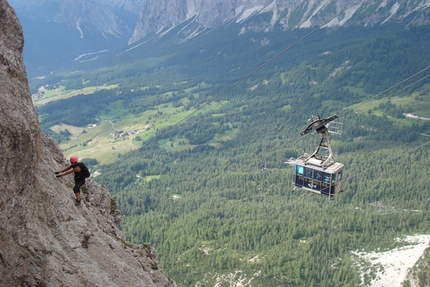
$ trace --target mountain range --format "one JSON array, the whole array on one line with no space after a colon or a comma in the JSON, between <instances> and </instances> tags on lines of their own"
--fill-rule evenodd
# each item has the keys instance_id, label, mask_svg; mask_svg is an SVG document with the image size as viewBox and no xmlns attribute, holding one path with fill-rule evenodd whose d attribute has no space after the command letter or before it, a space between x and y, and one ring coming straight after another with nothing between
<instances>
[{"instance_id":1,"label":"mountain range","mask_svg":"<svg viewBox=\"0 0 430 287\"><path fill-rule=\"evenodd\" d=\"M93 1L77 0L45 0L37 1L9 0L10 4L14 7L23 26L26 42L24 55L29 75L34 76L48 73L72 63L97 60L99 56L107 51L128 49L134 45L150 40L155 41L168 34L176 39L174 43L179 44L192 38L200 37L219 28L224 28L232 23L237 23L240 27L237 35L251 32L268 33L278 30L282 31L318 27L333 29L342 26L371 26L398 23L407 27L430 24L430 1L354 0L317 0L311 1L289 0L244 0L240 1L224 0L197 1L185 0L147 0L97 0Z\"/></svg>"}]
</instances>

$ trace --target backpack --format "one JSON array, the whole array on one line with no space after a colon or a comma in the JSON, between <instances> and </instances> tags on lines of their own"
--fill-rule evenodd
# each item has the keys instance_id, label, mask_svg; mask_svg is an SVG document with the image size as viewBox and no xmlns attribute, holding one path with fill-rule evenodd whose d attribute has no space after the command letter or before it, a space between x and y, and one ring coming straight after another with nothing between
<instances>
[{"instance_id":1,"label":"backpack","mask_svg":"<svg viewBox=\"0 0 430 287\"><path fill-rule=\"evenodd\" d=\"M79 162L78 164L81 170L81 172L85 178L91 177L90 176L90 172L86 165L82 162Z\"/></svg>"}]
</instances>

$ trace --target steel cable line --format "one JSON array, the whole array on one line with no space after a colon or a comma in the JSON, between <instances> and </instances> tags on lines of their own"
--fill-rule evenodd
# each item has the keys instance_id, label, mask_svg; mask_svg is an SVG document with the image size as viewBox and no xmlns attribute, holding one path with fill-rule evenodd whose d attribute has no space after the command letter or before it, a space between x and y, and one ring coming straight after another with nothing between
<instances>
[{"instance_id":1,"label":"steel cable line","mask_svg":"<svg viewBox=\"0 0 430 287\"><path fill-rule=\"evenodd\" d=\"M331 18L323 24L319 26L295 42L274 56L246 75L241 78L230 86L225 89L208 101L203 104L194 111L163 131L163 132L146 142L142 147L145 147L154 142L177 126L214 101L218 99L232 89L247 79L252 75L266 66L297 45L328 24L333 20L340 16L353 7L365 0L358 0Z\"/></svg>"},{"instance_id":2,"label":"steel cable line","mask_svg":"<svg viewBox=\"0 0 430 287\"><path fill-rule=\"evenodd\" d=\"M354 105L355 108L360 106L372 100L377 98L396 87L402 84L416 76L424 72L429 69L430 69L430 66L427 66L427 67L418 72L411 76L397 83L376 95L366 100L355 106ZM430 75L428 75L424 77L405 87L390 95L389 97L393 96L396 93L398 93L408 88L429 77L430 77ZM338 116L347 114L347 113L351 111L347 111L344 113L338 114L340 115Z\"/></svg>"},{"instance_id":3,"label":"steel cable line","mask_svg":"<svg viewBox=\"0 0 430 287\"><path fill-rule=\"evenodd\" d=\"M366 102L381 96L382 95L390 91L396 87L429 69L430 69L430 66L429 66L409 77L397 83L381 92L362 103L360 105L365 103ZM254 157L255 158L260 157L265 154L275 151L286 146L287 144L297 140L300 136L296 136L291 138L287 141L282 144L275 147L259 154ZM430 77L430 75L428 75L424 77L403 88L402 89L391 94L388 96L390 97L426 79ZM208 178L201 180L203 186L208 180L211 180L219 176L221 174L215 174L215 175ZM352 112L352 110L348 110L340 115L344 115L343 116L351 112ZM426 143L426 144L430 143L430 142Z\"/></svg>"},{"instance_id":4,"label":"steel cable line","mask_svg":"<svg viewBox=\"0 0 430 287\"><path fill-rule=\"evenodd\" d=\"M427 70L430 69L430 66L429 66L409 77L397 83L383 91L373 96L357 105L353 107L356 108L376 98L377 98L403 83L422 73ZM395 94L405 90L426 79L430 77L430 75L428 75L422 78L391 94L387 97L391 97L395 95ZM260 154L258 155L262 155L276 150L281 148L285 146L286 144L298 139L299 135L285 142L281 145L275 147ZM340 112L338 115L339 117L344 116L354 111L352 109L348 109L344 112Z\"/></svg>"},{"instance_id":5,"label":"steel cable line","mask_svg":"<svg viewBox=\"0 0 430 287\"><path fill-rule=\"evenodd\" d=\"M396 84L390 87L378 94L372 97L356 106L356 107L360 106L365 103L380 96L396 87L405 82L420 74L429 69L430 69L430 65L420 71ZM389 159L384 162L382 162L386 164L406 154L408 154L420 148L429 144L430 144L430 141L429 141L422 144L420 145L400 154L393 157ZM430 77L430 75L427 75L397 91L389 95L388 97L391 97L400 92L426 79ZM345 177L347 178L347 180L353 179L361 174L355 174L357 175ZM366 170L368 171L376 168L378 167L374 166ZM345 115L352 111L353 110L349 110L342 114Z\"/></svg>"},{"instance_id":6,"label":"steel cable line","mask_svg":"<svg viewBox=\"0 0 430 287\"><path fill-rule=\"evenodd\" d=\"M255 73L263 68L300 43L322 28L341 15L353 7L357 5L364 0L358 0L337 14L333 17L304 36L277 54L261 65L256 68L246 75L241 78L230 86L225 89L211 99L200 106L194 111L185 117L163 131L163 132L146 142L142 147L145 147L154 142L180 124L222 96ZM407 78L374 96L364 102L359 105L361 105L391 90L412 78L422 73L430 68L430 65L422 70ZM280 146L275 147L257 155L260 156L269 152L276 150L297 139L299 137L295 137L285 142ZM401 91L429 77L427 76L402 89ZM207 181L217 177L219 175L215 175L211 177L201 181L206 183ZM346 114L351 111L347 111L341 114L342 115Z\"/></svg>"},{"instance_id":7,"label":"steel cable line","mask_svg":"<svg viewBox=\"0 0 430 287\"><path fill-rule=\"evenodd\" d=\"M362 105L374 99L379 97L411 79L421 74L430 68L430 66L425 68L403 80L395 84L381 92L363 102L356 106L357 107ZM277 150L283 147L287 144L296 140L300 137L296 136L285 142L281 145L273 148L257 155L256 157L259 157L270 152ZM426 79L430 77L430 75L425 76L420 79L393 93L388 97L390 97L397 93L402 91ZM218 173L213 176L206 178L201 181L201 185L205 185L207 181L214 179L222 174ZM344 112L339 114L343 116L353 111L349 109ZM223 93L232 88L233 86L223 91ZM253 73L251 73L244 77L244 79L248 77ZM416 148L419 148L425 145L430 143L430 142L429 142ZM262 68L264 64L255 70ZM205 104L206 105L214 100L213 98L211 101ZM221 96L223 94L219 94L217 97ZM239 81L234 84L237 85ZM182 121L189 117L189 116L182 120ZM198 111L192 112L194 113ZM279 56L280 54L276 55ZM274 57L273 59L277 56Z\"/></svg>"}]
</instances>

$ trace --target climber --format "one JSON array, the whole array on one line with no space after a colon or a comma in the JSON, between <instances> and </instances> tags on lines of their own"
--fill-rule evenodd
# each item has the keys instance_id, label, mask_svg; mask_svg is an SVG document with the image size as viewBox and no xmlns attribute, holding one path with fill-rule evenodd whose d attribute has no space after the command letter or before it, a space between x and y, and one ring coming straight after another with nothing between
<instances>
[{"instance_id":1,"label":"climber","mask_svg":"<svg viewBox=\"0 0 430 287\"><path fill-rule=\"evenodd\" d=\"M88 177L84 174L85 172L83 167L82 169L82 163L78 163L78 157L76 156L72 156L71 155L70 160L71 165L64 169L58 172L55 172L57 178L61 177L68 174L74 173L74 177L75 185L73 189L74 193L76 197L76 201L75 205L78 206L81 204L80 190L81 186L85 184L85 178Z\"/></svg>"}]
</instances>

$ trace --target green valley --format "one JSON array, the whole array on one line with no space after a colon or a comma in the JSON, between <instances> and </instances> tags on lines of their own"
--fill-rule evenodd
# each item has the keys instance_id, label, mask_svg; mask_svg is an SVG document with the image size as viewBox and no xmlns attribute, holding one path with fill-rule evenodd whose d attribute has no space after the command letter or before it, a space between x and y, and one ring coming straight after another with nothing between
<instances>
[{"instance_id":1,"label":"green valley","mask_svg":"<svg viewBox=\"0 0 430 287\"><path fill-rule=\"evenodd\" d=\"M130 242L154 246L164 272L181 286L235 286L241 282L247 286L370 286L381 268L359 258L358 252L388 251L408 245L406 236L429 234L430 210L429 186L430 120L404 116L408 114L430 117L429 53L430 35L428 27L406 29L388 25L375 28L343 28L323 30L270 62L273 56L310 31L234 34L234 23L229 30L215 32L179 45L168 41L144 45L116 58L112 56L104 67L96 63L85 64L79 72L57 74L31 83L33 91L47 84L61 83L65 91L77 91L89 87L111 87L37 105L43 131L57 139L66 156L77 154L99 175L94 179L106 186L120 206L123 216L121 229ZM292 169L287 160L314 151L320 139L314 133L299 137L309 118L317 113L325 118L336 113L343 124L342 135L331 139L338 160L345 165L344 190L331 202L325 197L298 190L292 192ZM428 250L421 261L415 282L424 286L430 282ZM409 277L403 286L413 286Z\"/></svg>"}]
</instances>

